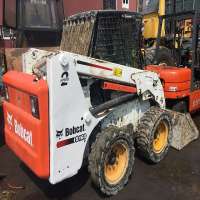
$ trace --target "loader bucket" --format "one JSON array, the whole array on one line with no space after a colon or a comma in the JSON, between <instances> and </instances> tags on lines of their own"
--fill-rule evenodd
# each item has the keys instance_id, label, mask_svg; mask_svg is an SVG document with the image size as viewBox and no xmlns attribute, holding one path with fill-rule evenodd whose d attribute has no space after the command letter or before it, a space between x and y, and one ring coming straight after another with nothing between
<instances>
[{"instance_id":1,"label":"loader bucket","mask_svg":"<svg viewBox=\"0 0 200 200\"><path fill-rule=\"evenodd\" d=\"M173 117L172 119L173 123L173 137L171 146L176 149L179 150L183 149L186 146L193 141L199 138L199 132L190 114L189 113L185 114L172 111L171 113Z\"/></svg>"}]
</instances>

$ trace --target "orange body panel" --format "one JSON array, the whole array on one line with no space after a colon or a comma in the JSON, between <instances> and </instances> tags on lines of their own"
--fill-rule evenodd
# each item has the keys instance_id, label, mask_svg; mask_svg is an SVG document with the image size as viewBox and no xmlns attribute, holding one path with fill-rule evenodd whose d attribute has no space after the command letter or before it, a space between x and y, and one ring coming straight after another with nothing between
<instances>
[{"instance_id":1,"label":"orange body panel","mask_svg":"<svg viewBox=\"0 0 200 200\"><path fill-rule=\"evenodd\" d=\"M136 88L132 86L128 86L120 84L113 83L109 82L104 82L102 88L102 89L107 90L112 90L131 93L136 93L137 91L137 89Z\"/></svg>"},{"instance_id":2,"label":"orange body panel","mask_svg":"<svg viewBox=\"0 0 200 200\"><path fill-rule=\"evenodd\" d=\"M146 67L146 70L151 71L152 71L158 74L161 80L162 82L163 80L163 85L166 99L178 99L186 97L188 97L190 94L191 80L191 75L192 73L190 69L186 68L182 68L165 66L160 66L150 65Z\"/></svg>"},{"instance_id":3,"label":"orange body panel","mask_svg":"<svg viewBox=\"0 0 200 200\"><path fill-rule=\"evenodd\" d=\"M9 101L4 101L3 105L5 121L5 135L6 143L25 164L39 177L47 179L49 176L49 134L48 111L48 89L47 82L44 80L34 81L34 77L30 75L18 72L10 71L4 75L3 80L4 84L7 86L9 95ZM30 96L34 96L38 98L39 112L40 116L39 119L32 116L30 100Z\"/></svg>"},{"instance_id":4,"label":"orange body panel","mask_svg":"<svg viewBox=\"0 0 200 200\"><path fill-rule=\"evenodd\" d=\"M179 83L187 81L191 81L191 73L192 73L190 69L188 68L182 68L166 66L148 65L150 66L146 66L146 70L156 72L160 77L162 79L169 83Z\"/></svg>"},{"instance_id":5,"label":"orange body panel","mask_svg":"<svg viewBox=\"0 0 200 200\"><path fill-rule=\"evenodd\" d=\"M200 109L200 90L197 90L195 91L190 94L189 105L189 110L190 112L194 112Z\"/></svg>"}]
</instances>

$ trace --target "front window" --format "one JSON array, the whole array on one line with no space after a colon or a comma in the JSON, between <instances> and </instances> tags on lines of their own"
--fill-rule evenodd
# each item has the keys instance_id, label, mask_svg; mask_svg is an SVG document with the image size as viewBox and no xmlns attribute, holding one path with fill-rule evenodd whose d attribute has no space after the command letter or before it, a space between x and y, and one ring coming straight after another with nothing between
<instances>
[{"instance_id":1,"label":"front window","mask_svg":"<svg viewBox=\"0 0 200 200\"><path fill-rule=\"evenodd\" d=\"M21 0L19 1L20 15L19 20L20 20L19 24L24 28L31 28L48 29L56 29L58 25L57 13L56 6L56 1L52 0Z\"/></svg>"},{"instance_id":2,"label":"front window","mask_svg":"<svg viewBox=\"0 0 200 200\"><path fill-rule=\"evenodd\" d=\"M51 10L46 0L30 0L28 1L24 1L25 12L24 13L26 17L24 20L26 25L30 25L33 27L41 27L39 26L50 28L51 26L52 21L51 20L51 14L50 12Z\"/></svg>"}]
</instances>

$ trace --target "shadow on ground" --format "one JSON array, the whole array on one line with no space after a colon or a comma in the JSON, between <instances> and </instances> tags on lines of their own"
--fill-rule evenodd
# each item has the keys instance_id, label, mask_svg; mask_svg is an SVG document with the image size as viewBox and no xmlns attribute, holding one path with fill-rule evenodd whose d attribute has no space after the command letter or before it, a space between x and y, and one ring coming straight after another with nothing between
<instances>
[{"instance_id":1,"label":"shadow on ground","mask_svg":"<svg viewBox=\"0 0 200 200\"><path fill-rule=\"evenodd\" d=\"M166 158L160 163L156 165L147 164L143 159L137 155L135 161L132 177L127 186L116 196L107 198L101 194L98 190L93 188L86 168L81 169L79 173L75 176L54 186L53 186L46 181L38 179L25 165L21 163L17 157L5 146L2 146L0 150L0 172L6 173L8 175L2 182L0 179L0 188L8 189L8 184L25 187L23 188L25 189L15 190L15 197L11 200L50 200L99 200L103 199L110 200L153 200L157 199L162 200L200 200L200 143L200 139L185 147L182 151L177 151L172 148ZM200 115L196 113L193 117L195 122L200 130Z\"/></svg>"},{"instance_id":2,"label":"shadow on ground","mask_svg":"<svg viewBox=\"0 0 200 200\"><path fill-rule=\"evenodd\" d=\"M51 185L48 181L44 180L42 180L37 177L22 163L21 162L20 167L26 174L27 174L30 179L30 181L33 181L34 183L45 195L47 197L50 199L63 199L64 197L67 198L71 196L78 191L85 185L88 180L89 176L89 174L86 167L82 168L77 175L73 176L73 177L59 183L55 185ZM36 196L35 195L33 196L30 195L30 196L25 197L30 200L35 200Z\"/></svg>"}]
</instances>

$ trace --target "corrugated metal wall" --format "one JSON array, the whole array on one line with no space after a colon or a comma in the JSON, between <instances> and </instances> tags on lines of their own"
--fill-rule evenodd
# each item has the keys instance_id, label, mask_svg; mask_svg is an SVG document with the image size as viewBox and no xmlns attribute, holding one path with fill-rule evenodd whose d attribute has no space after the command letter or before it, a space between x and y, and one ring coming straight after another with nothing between
<instances>
[{"instance_id":1,"label":"corrugated metal wall","mask_svg":"<svg viewBox=\"0 0 200 200\"><path fill-rule=\"evenodd\" d=\"M80 12L92 10L102 10L103 8L103 0L63 0L64 4L64 6L65 16L69 16ZM137 0L129 0L129 11L136 11L137 9ZM122 7L122 1L124 0L116 0L116 4L117 10L125 10Z\"/></svg>"},{"instance_id":2,"label":"corrugated metal wall","mask_svg":"<svg viewBox=\"0 0 200 200\"><path fill-rule=\"evenodd\" d=\"M103 0L63 0L64 4L64 8L65 16L69 16L80 12L91 10L98 10L103 9Z\"/></svg>"}]
</instances>

